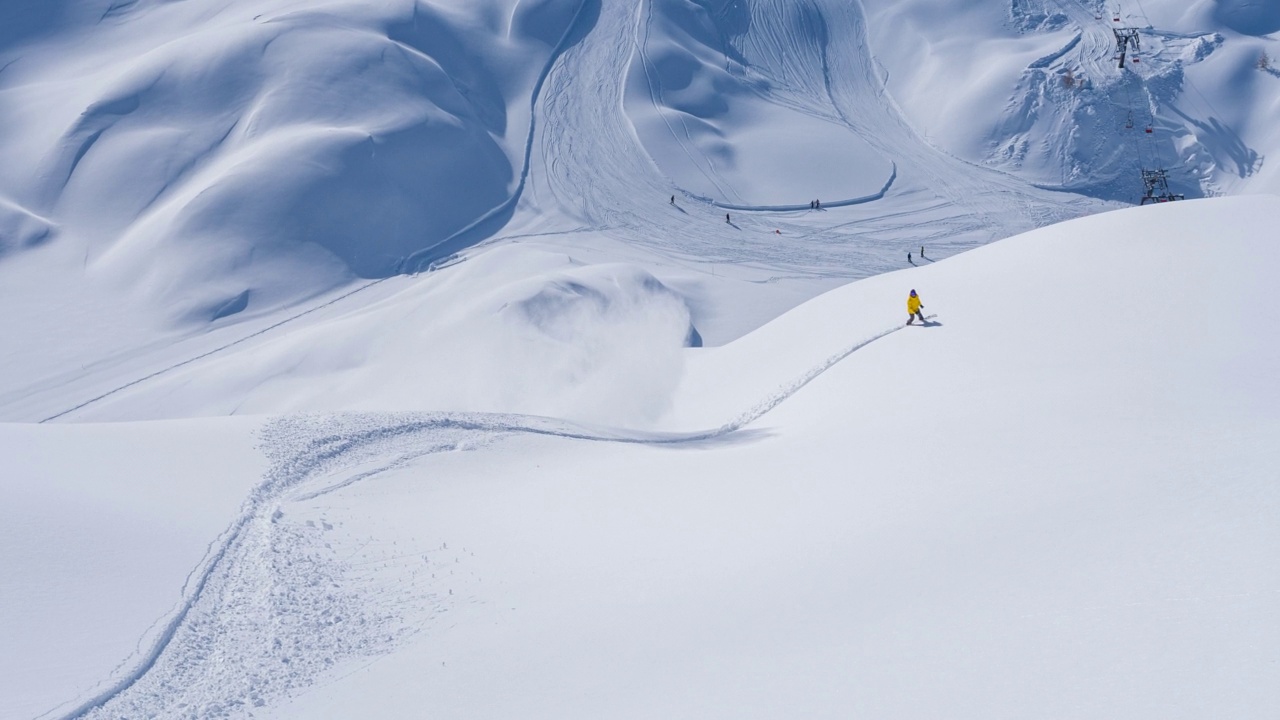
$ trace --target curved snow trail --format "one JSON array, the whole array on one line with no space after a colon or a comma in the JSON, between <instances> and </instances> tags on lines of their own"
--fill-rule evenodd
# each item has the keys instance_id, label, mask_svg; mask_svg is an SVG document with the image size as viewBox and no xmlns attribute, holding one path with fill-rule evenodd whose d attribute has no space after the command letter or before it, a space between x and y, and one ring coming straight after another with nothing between
<instances>
[{"instance_id":1,"label":"curved snow trail","mask_svg":"<svg viewBox=\"0 0 1280 720\"><path fill-rule=\"evenodd\" d=\"M749 212L786 212L810 210L813 207L798 205L783 205L765 206L737 205L729 204L698 196L692 196L701 201L722 209ZM822 208L846 207L875 201L884 198L897 178L897 170L896 163L893 163L891 172L883 187L878 192L857 198L822 202Z\"/></svg>"},{"instance_id":2,"label":"curved snow trail","mask_svg":"<svg viewBox=\"0 0 1280 720\"><path fill-rule=\"evenodd\" d=\"M188 583L185 597L150 647L124 676L59 718L63 719L150 716L210 717L242 712L303 686L344 658L380 654L408 633L392 607L378 603L385 588L365 594L345 588L342 561L324 556L312 531L285 521L284 504L316 498L430 454L481 446L506 436L529 435L595 442L650 445L680 445L724 439L755 422L839 362L872 343L905 328L899 324L844 347L718 427L684 434L586 427L546 417L476 413L363 414L280 417L262 431L264 448L273 464ZM412 588L398 591L398 602L437 603L434 595L409 599Z\"/></svg>"}]
</instances>

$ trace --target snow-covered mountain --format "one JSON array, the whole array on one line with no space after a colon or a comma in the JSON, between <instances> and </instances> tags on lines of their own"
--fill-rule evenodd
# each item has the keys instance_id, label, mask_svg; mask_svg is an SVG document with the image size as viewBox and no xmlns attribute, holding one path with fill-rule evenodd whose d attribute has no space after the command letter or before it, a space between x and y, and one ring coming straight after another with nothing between
<instances>
[{"instance_id":1,"label":"snow-covered mountain","mask_svg":"<svg viewBox=\"0 0 1280 720\"><path fill-rule=\"evenodd\" d=\"M937 2L868 0L6 0L0 8L0 372L0 647L0 717L900 717L1266 715L1277 705L1276 496L1280 342L1255 322L1280 271L1273 241L1280 177L1269 160L1280 147L1280 3L1273 0L1030 0ZM1137 208L1143 170L1163 169L1184 202ZM909 289L925 297L928 327L901 327ZM1121 67L1115 30L1138 31Z\"/></svg>"}]
</instances>

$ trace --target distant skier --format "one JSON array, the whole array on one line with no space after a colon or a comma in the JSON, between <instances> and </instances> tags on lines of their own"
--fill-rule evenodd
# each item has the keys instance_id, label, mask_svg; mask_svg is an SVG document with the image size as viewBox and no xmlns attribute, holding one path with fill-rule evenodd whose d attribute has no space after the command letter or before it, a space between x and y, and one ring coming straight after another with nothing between
<instances>
[{"instance_id":1,"label":"distant skier","mask_svg":"<svg viewBox=\"0 0 1280 720\"><path fill-rule=\"evenodd\" d=\"M816 201L811 199L809 207L812 210L816 209Z\"/></svg>"},{"instance_id":2,"label":"distant skier","mask_svg":"<svg viewBox=\"0 0 1280 720\"><path fill-rule=\"evenodd\" d=\"M912 258L912 254L909 250L907 257L909 264L913 265L914 266L915 264Z\"/></svg>"},{"instance_id":3,"label":"distant skier","mask_svg":"<svg viewBox=\"0 0 1280 720\"><path fill-rule=\"evenodd\" d=\"M815 199L814 204L815 209L819 210L821 209L821 205L820 200L816 200Z\"/></svg>"},{"instance_id":4,"label":"distant skier","mask_svg":"<svg viewBox=\"0 0 1280 720\"><path fill-rule=\"evenodd\" d=\"M920 256L923 260L925 257L925 249L923 245L922 245L920 249Z\"/></svg>"},{"instance_id":5,"label":"distant skier","mask_svg":"<svg viewBox=\"0 0 1280 720\"><path fill-rule=\"evenodd\" d=\"M916 317L920 319L922 324L925 324L925 320L920 310L924 307L916 291L912 288L907 301L907 306L909 318L906 324L911 325Z\"/></svg>"},{"instance_id":6,"label":"distant skier","mask_svg":"<svg viewBox=\"0 0 1280 720\"><path fill-rule=\"evenodd\" d=\"M726 213L726 223L731 224L730 215L729 213Z\"/></svg>"},{"instance_id":7,"label":"distant skier","mask_svg":"<svg viewBox=\"0 0 1280 720\"><path fill-rule=\"evenodd\" d=\"M673 205L675 204L675 197L676 196L672 195L670 200L670 204Z\"/></svg>"}]
</instances>

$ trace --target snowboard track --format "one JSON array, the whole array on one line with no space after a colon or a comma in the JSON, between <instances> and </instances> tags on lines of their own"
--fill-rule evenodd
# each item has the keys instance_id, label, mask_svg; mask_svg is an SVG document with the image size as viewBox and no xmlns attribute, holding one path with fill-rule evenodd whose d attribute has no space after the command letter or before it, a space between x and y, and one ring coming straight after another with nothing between
<instances>
[{"instance_id":1,"label":"snowboard track","mask_svg":"<svg viewBox=\"0 0 1280 720\"><path fill-rule=\"evenodd\" d=\"M62 720L139 715L202 718L237 715L301 688L345 659L381 654L413 633L401 620L399 609L410 605L436 613L447 611L446 599L417 587L350 588L350 571L310 523L288 521L284 507L342 489L431 454L477 449L506 437L524 435L566 440L660 446L677 446L722 441L744 430L832 367L859 350L904 328L896 325L842 348L717 428L685 433L664 433L584 426L548 417L487 413L383 413L285 416L271 421L260 431L261 447L272 465L188 580L178 607L126 673L70 711L55 716Z\"/></svg>"}]
</instances>

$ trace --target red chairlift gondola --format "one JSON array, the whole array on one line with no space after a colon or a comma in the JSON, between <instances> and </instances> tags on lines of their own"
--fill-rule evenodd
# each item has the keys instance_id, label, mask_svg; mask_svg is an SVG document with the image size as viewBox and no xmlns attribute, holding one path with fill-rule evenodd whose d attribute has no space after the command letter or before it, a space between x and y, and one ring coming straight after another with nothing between
<instances>
[{"instance_id":1,"label":"red chairlift gondola","mask_svg":"<svg viewBox=\"0 0 1280 720\"><path fill-rule=\"evenodd\" d=\"M1153 134L1153 129L1150 125L1145 128L1145 133L1149 134Z\"/></svg>"}]
</instances>

